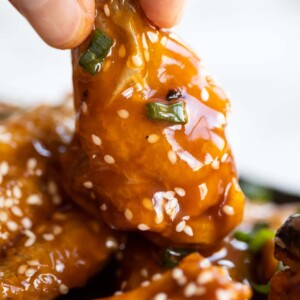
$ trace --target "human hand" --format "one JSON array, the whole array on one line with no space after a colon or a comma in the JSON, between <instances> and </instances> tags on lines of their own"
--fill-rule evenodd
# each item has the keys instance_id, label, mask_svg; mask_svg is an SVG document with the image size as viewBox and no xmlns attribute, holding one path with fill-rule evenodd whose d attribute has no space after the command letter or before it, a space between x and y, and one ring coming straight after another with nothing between
<instances>
[{"instance_id":1,"label":"human hand","mask_svg":"<svg viewBox=\"0 0 300 300\"><path fill-rule=\"evenodd\" d=\"M40 0L36 1L32 0L9 0L30 23L45 42L54 47L64 49L76 47L88 36L92 29L95 15L95 0ZM147 17L156 25L160 27L171 27L176 24L180 18L183 7L186 0L139 0L141 5L144 10Z\"/></svg>"}]
</instances>

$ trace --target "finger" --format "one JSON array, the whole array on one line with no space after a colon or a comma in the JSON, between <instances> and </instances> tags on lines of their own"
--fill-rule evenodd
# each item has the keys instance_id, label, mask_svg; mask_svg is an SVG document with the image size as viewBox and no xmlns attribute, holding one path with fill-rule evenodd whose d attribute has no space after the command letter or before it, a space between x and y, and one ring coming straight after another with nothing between
<instances>
[{"instance_id":1,"label":"finger","mask_svg":"<svg viewBox=\"0 0 300 300\"><path fill-rule=\"evenodd\" d=\"M145 12L146 16L156 25L160 27L168 28L173 26L178 23L181 17L183 10L184 6L186 2L185 0L150 0L152 1L146 0L140 0L140 3Z\"/></svg>"},{"instance_id":2,"label":"finger","mask_svg":"<svg viewBox=\"0 0 300 300\"><path fill-rule=\"evenodd\" d=\"M95 15L95 0L41 0L37 1L27 0L9 0L28 20L33 27L45 42L54 47L63 49L76 47L78 45L86 38L92 29Z\"/></svg>"}]
</instances>

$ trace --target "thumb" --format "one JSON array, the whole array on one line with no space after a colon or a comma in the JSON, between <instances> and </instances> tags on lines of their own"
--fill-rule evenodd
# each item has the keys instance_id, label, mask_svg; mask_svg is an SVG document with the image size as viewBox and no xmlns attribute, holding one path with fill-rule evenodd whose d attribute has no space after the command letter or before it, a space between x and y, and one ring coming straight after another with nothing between
<instances>
[{"instance_id":1,"label":"thumb","mask_svg":"<svg viewBox=\"0 0 300 300\"><path fill-rule=\"evenodd\" d=\"M140 3L146 15L153 23L159 27L163 27L168 28L174 26L178 22L181 17L186 1L184 0L140 0Z\"/></svg>"},{"instance_id":2,"label":"thumb","mask_svg":"<svg viewBox=\"0 0 300 300\"><path fill-rule=\"evenodd\" d=\"M78 45L87 37L92 29L95 13L95 0L40 0L36 1L30 0L9 0L27 19L36 31L46 43L54 47L63 49L76 47Z\"/></svg>"}]
</instances>

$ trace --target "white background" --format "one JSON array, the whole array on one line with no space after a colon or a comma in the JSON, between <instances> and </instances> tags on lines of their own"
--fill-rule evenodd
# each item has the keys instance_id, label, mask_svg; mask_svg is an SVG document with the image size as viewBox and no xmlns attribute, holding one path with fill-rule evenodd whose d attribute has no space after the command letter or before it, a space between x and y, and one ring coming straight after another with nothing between
<instances>
[{"instance_id":1,"label":"white background","mask_svg":"<svg viewBox=\"0 0 300 300\"><path fill-rule=\"evenodd\" d=\"M242 175L257 182L270 184L279 188L300 194L300 24L300 0L190 0L181 24L175 29L196 51L203 59L209 72L221 82L223 87L231 93L233 112L228 130L228 135L234 150L238 167ZM19 103L58 102L67 93L71 91L71 69L69 52L52 49L42 42L22 17L16 13L6 0L0 0L0 99Z\"/></svg>"}]
</instances>

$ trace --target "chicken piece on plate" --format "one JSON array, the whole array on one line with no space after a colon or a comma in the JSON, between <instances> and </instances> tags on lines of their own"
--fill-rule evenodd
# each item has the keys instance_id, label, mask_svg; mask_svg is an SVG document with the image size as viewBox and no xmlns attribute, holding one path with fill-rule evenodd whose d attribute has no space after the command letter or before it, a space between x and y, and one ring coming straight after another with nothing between
<instances>
[{"instance_id":1,"label":"chicken piece on plate","mask_svg":"<svg viewBox=\"0 0 300 300\"><path fill-rule=\"evenodd\" d=\"M85 181L77 181L79 191L83 186L93 194L94 202L92 206L102 214L106 222L116 229L142 231L158 243L187 245L192 244L210 246L225 236L242 220L244 197L237 182L237 176L231 151L225 136L224 128L230 107L228 97L205 71L199 58L173 34L165 31L160 31L150 25L144 17L136 1L110 1L96 0L97 13L95 30L85 43L73 51L73 75L77 127L76 138L79 142L78 150L81 155L74 155L73 165L77 165L76 156L80 159Z\"/></svg>"},{"instance_id":2,"label":"chicken piece on plate","mask_svg":"<svg viewBox=\"0 0 300 300\"><path fill-rule=\"evenodd\" d=\"M60 180L59 153L64 152L72 136L73 113L68 104L57 108L41 107L27 112L21 111L9 113L1 119L0 124L0 245L1 252L0 261L0 299L52 299L62 294L67 293L69 288L81 286L106 263L110 255L118 245L116 235L100 220L96 221L73 206L61 191L58 184Z\"/></svg>"},{"instance_id":3,"label":"chicken piece on plate","mask_svg":"<svg viewBox=\"0 0 300 300\"><path fill-rule=\"evenodd\" d=\"M236 282L231 279L227 270L223 267L212 265L209 260L205 259L198 253L193 253L184 258L177 267L163 273L158 276L159 273L153 276L149 281L145 281L137 288L127 292L119 294L107 299L148 299L161 300L172 299L176 300L183 299L208 299L215 300L225 299L240 300L250 299L251 295L250 287L241 283Z\"/></svg>"}]
</instances>

